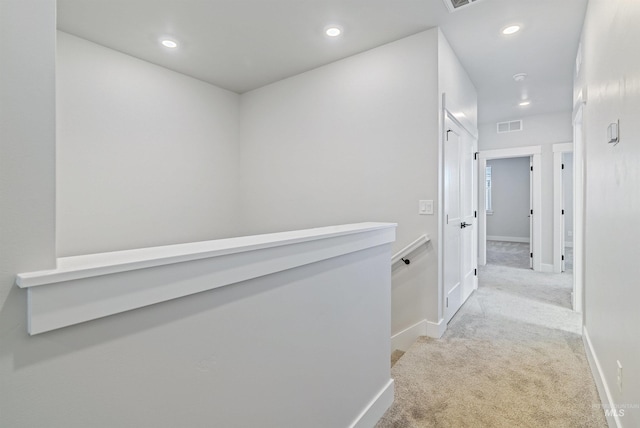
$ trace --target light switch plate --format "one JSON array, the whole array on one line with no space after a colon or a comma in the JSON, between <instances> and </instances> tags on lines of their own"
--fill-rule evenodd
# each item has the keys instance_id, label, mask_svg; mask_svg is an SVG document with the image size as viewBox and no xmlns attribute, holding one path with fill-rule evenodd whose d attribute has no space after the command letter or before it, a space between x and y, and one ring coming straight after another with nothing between
<instances>
[{"instance_id":1,"label":"light switch plate","mask_svg":"<svg viewBox=\"0 0 640 428\"><path fill-rule=\"evenodd\" d=\"M433 215L433 200L419 200L419 214L422 215Z\"/></svg>"}]
</instances>

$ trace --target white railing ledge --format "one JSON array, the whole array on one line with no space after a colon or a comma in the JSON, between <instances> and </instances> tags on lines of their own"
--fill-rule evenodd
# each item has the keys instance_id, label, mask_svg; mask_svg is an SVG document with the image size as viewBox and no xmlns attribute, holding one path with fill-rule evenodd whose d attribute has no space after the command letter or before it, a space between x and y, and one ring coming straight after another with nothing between
<instances>
[{"instance_id":1,"label":"white railing ledge","mask_svg":"<svg viewBox=\"0 0 640 428\"><path fill-rule=\"evenodd\" d=\"M28 296L28 332L33 335L198 293L342 256L374 248L390 253L395 236L396 223L361 223L191 243L61 258L57 259L57 269L17 274L16 282L22 288L26 288Z\"/></svg>"},{"instance_id":2,"label":"white railing ledge","mask_svg":"<svg viewBox=\"0 0 640 428\"><path fill-rule=\"evenodd\" d=\"M396 227L396 223L381 223L367 222L282 232L187 243L127 250L57 258L56 269L17 274L16 283L20 288L25 288L140 269L216 257L316 240Z\"/></svg>"}]
</instances>

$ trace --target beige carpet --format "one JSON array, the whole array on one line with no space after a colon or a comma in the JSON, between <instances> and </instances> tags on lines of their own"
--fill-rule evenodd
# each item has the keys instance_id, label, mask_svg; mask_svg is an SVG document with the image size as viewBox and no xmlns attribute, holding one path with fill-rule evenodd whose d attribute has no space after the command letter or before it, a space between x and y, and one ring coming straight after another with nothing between
<instances>
[{"instance_id":1,"label":"beige carpet","mask_svg":"<svg viewBox=\"0 0 640 428\"><path fill-rule=\"evenodd\" d=\"M480 270L480 286L450 323L444 337L440 339L420 338L392 367L392 376L395 380L395 401L376 427L607 427L587 361L580 334L580 317L568 308L572 276L536 273L528 269L510 266L488 265Z\"/></svg>"}]
</instances>

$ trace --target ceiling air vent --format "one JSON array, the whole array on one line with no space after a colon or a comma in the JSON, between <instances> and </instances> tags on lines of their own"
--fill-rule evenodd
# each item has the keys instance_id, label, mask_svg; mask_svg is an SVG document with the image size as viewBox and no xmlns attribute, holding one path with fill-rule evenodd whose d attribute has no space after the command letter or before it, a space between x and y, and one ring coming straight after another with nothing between
<instances>
[{"instance_id":1,"label":"ceiling air vent","mask_svg":"<svg viewBox=\"0 0 640 428\"><path fill-rule=\"evenodd\" d=\"M443 0L445 4L445 5L450 12L453 12L460 9L481 1L482 0Z\"/></svg>"},{"instance_id":2,"label":"ceiling air vent","mask_svg":"<svg viewBox=\"0 0 640 428\"><path fill-rule=\"evenodd\" d=\"M497 133L505 133L510 132L521 131L523 128L523 124L522 120L514 120L516 121L502 122L498 122L497 125Z\"/></svg>"}]
</instances>

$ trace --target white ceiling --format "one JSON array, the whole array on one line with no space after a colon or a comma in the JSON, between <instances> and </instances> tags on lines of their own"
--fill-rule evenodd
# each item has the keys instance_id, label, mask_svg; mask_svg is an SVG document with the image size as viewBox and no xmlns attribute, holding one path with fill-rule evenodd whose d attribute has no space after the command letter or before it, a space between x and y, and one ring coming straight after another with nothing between
<instances>
[{"instance_id":1,"label":"white ceiling","mask_svg":"<svg viewBox=\"0 0 640 428\"><path fill-rule=\"evenodd\" d=\"M483 0L450 14L441 0L58 0L58 29L233 91L241 93L439 25L478 89L480 122L503 120L529 115L571 110L573 68L587 0ZM331 23L343 26L344 33L339 39L328 39L322 30ZM159 45L159 39L164 36L172 37L180 43L179 49L171 51ZM523 30L509 37L501 35L500 30L511 23L519 23ZM523 72L530 76L522 83L513 82L512 75ZM519 100L526 96L533 102L528 108L518 107Z\"/></svg>"}]
</instances>

